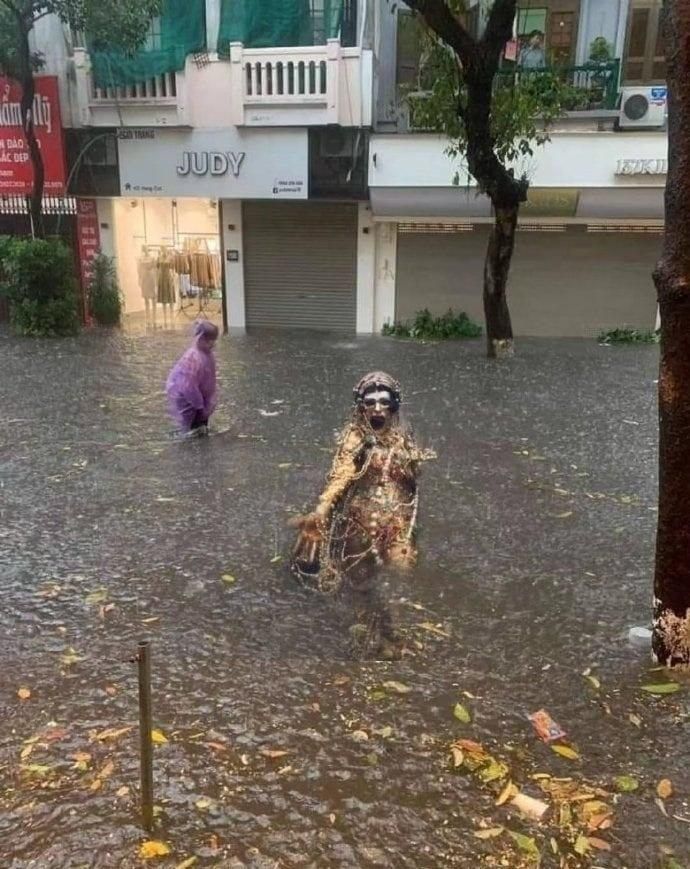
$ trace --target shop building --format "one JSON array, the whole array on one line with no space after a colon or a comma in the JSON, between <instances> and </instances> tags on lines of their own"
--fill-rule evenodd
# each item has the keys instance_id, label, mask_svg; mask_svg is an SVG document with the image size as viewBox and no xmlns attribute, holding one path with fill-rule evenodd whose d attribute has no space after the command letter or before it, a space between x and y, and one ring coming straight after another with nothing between
<instances>
[{"instance_id":1,"label":"shop building","mask_svg":"<svg viewBox=\"0 0 690 869\"><path fill-rule=\"evenodd\" d=\"M150 43L135 59L89 55L79 34L69 34L49 15L36 26L37 48L46 47L46 71L57 75L67 145L70 193L93 204L82 207L85 238L90 238L95 207L99 247L116 258L128 318L145 321L154 258L156 300L168 297L168 261L171 257L176 317L182 323L199 313L222 320L228 329L302 328L373 334L392 319L406 319L425 306L438 314L453 306L481 320L481 279L491 205L476 192L461 163L450 162L441 138L413 128L404 96L411 88L423 94L425 79L416 25L403 4L385 0L318 0L290 5L294 14L275 16L278 0L256 0L257 18L238 23L233 0L166 0L161 18L152 23ZM655 308L650 276L660 245L666 149L664 73L658 38L658 3L645 0L542 0L519 4L514 40L506 48L505 76L514 75L532 33L540 32L545 72L557 71L571 86L574 103L546 146L514 170L527 173L533 187L522 213L509 293L517 334L586 335L617 325L653 326ZM206 286L192 283L191 256L207 257ZM477 33L482 27L484 3L470 2L466 24ZM157 324L170 314L163 305L157 312Z\"/></svg>"}]
</instances>

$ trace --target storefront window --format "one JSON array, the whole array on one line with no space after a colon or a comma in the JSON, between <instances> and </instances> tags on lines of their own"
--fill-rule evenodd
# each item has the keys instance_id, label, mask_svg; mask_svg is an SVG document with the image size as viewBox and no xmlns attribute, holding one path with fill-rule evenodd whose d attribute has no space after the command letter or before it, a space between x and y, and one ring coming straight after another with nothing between
<instances>
[{"instance_id":1,"label":"storefront window","mask_svg":"<svg viewBox=\"0 0 690 869\"><path fill-rule=\"evenodd\" d=\"M662 0L633 0L629 18L627 44L624 66L624 84L655 84L664 83L666 70L661 19Z\"/></svg>"},{"instance_id":2,"label":"storefront window","mask_svg":"<svg viewBox=\"0 0 690 869\"><path fill-rule=\"evenodd\" d=\"M184 198L176 199L151 198L141 199L120 198L112 201L114 244L119 281L124 297L127 325L151 328L178 328L199 317L211 319L220 326L222 322L222 285L218 209L217 200Z\"/></svg>"}]
</instances>

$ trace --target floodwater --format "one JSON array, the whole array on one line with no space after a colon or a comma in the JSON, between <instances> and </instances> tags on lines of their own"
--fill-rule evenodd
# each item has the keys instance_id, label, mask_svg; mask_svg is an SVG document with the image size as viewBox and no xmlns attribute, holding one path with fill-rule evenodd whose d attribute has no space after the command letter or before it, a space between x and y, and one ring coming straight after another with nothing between
<instances>
[{"instance_id":1,"label":"floodwater","mask_svg":"<svg viewBox=\"0 0 690 869\"><path fill-rule=\"evenodd\" d=\"M521 341L516 359L507 365L485 361L482 341L428 346L383 339L343 340L321 335L267 335L222 339L218 349L221 401L212 438L193 442L171 442L162 389L166 371L185 344L184 336L92 333L67 341L24 341L0 333L0 656L0 867L142 867L141 844L152 838L170 851L145 865L240 867L409 867L529 865L532 839L544 866L581 865L632 867L690 867L690 777L687 760L688 686L668 696L645 693L640 686L668 681L665 672L652 672L648 651L628 646L627 630L649 619L655 516L657 347L609 348L586 341ZM420 567L388 589L410 651L398 662L357 661L349 656L346 607L297 588L280 560L292 542L286 519L313 503L328 467L334 433L348 414L352 386L364 370L387 368L403 382L406 411L421 444L439 453L421 478ZM155 726L168 741L155 746L156 831L149 837L138 828L137 675L132 659L141 638L152 642ZM453 764L450 744L461 737L475 741L505 767L494 782ZM526 715L544 707L565 731L574 755L564 758L538 739ZM551 806L541 825L495 800L508 780ZM567 816L534 775L573 779ZM636 791L619 795L613 780L625 774L635 780ZM606 805L575 821L587 796ZM464 723L453 715L459 701L472 719Z\"/></svg>"}]
</instances>

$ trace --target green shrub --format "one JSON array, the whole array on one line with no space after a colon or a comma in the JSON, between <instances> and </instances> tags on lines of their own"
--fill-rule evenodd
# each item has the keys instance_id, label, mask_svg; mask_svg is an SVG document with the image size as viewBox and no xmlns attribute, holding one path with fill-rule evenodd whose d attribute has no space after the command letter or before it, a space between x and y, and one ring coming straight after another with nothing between
<instances>
[{"instance_id":1,"label":"green shrub","mask_svg":"<svg viewBox=\"0 0 690 869\"><path fill-rule=\"evenodd\" d=\"M8 299L11 325L17 334L28 336L61 336L78 334L80 323L72 252L65 244L57 240L0 238L0 293Z\"/></svg>"},{"instance_id":2,"label":"green shrub","mask_svg":"<svg viewBox=\"0 0 690 869\"><path fill-rule=\"evenodd\" d=\"M475 323L463 312L456 314L450 309L443 315L439 317L433 317L428 308L416 313L415 317L411 322L388 324L383 326L382 335L411 338L421 340L445 340L463 338L476 338L482 334L482 327Z\"/></svg>"},{"instance_id":3,"label":"green shrub","mask_svg":"<svg viewBox=\"0 0 690 869\"><path fill-rule=\"evenodd\" d=\"M608 344L637 344L641 343L650 344L659 342L659 332L651 330L638 330L628 327L624 327L603 331L599 334L598 339L599 343Z\"/></svg>"},{"instance_id":4,"label":"green shrub","mask_svg":"<svg viewBox=\"0 0 690 869\"><path fill-rule=\"evenodd\" d=\"M122 313L122 295L118 284L116 270L113 259L101 253L94 258L92 275L88 290L89 306L90 313L99 325L108 326L116 326L120 324Z\"/></svg>"}]
</instances>

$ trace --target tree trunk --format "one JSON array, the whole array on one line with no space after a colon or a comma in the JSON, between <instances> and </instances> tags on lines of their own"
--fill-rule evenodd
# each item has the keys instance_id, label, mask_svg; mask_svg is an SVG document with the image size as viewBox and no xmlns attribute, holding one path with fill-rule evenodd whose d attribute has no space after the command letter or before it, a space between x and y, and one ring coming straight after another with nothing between
<instances>
[{"instance_id":1,"label":"tree trunk","mask_svg":"<svg viewBox=\"0 0 690 869\"><path fill-rule=\"evenodd\" d=\"M39 144L35 134L34 117L35 82L33 73L29 40L30 25L27 24L22 15L17 13L18 35L18 77L22 92L21 101L21 109L23 132L26 140L33 169L33 180L32 191L29 197L29 209L34 237L44 238L42 203L45 178L44 164Z\"/></svg>"},{"instance_id":2,"label":"tree trunk","mask_svg":"<svg viewBox=\"0 0 690 869\"><path fill-rule=\"evenodd\" d=\"M487 338L487 354L489 358L502 358L513 355L513 335L510 315L506 297L506 290L509 272L514 246L518 215L518 206L496 208L495 221L490 234L484 268L483 298Z\"/></svg>"},{"instance_id":3,"label":"tree trunk","mask_svg":"<svg viewBox=\"0 0 690 869\"><path fill-rule=\"evenodd\" d=\"M658 393L660 438L659 451L659 505L656 554L653 651L659 662L669 666L690 663L690 4L685 0L667 0L664 8L669 109L669 158L665 202L665 230L662 255L654 274L661 318L661 356Z\"/></svg>"}]
</instances>

